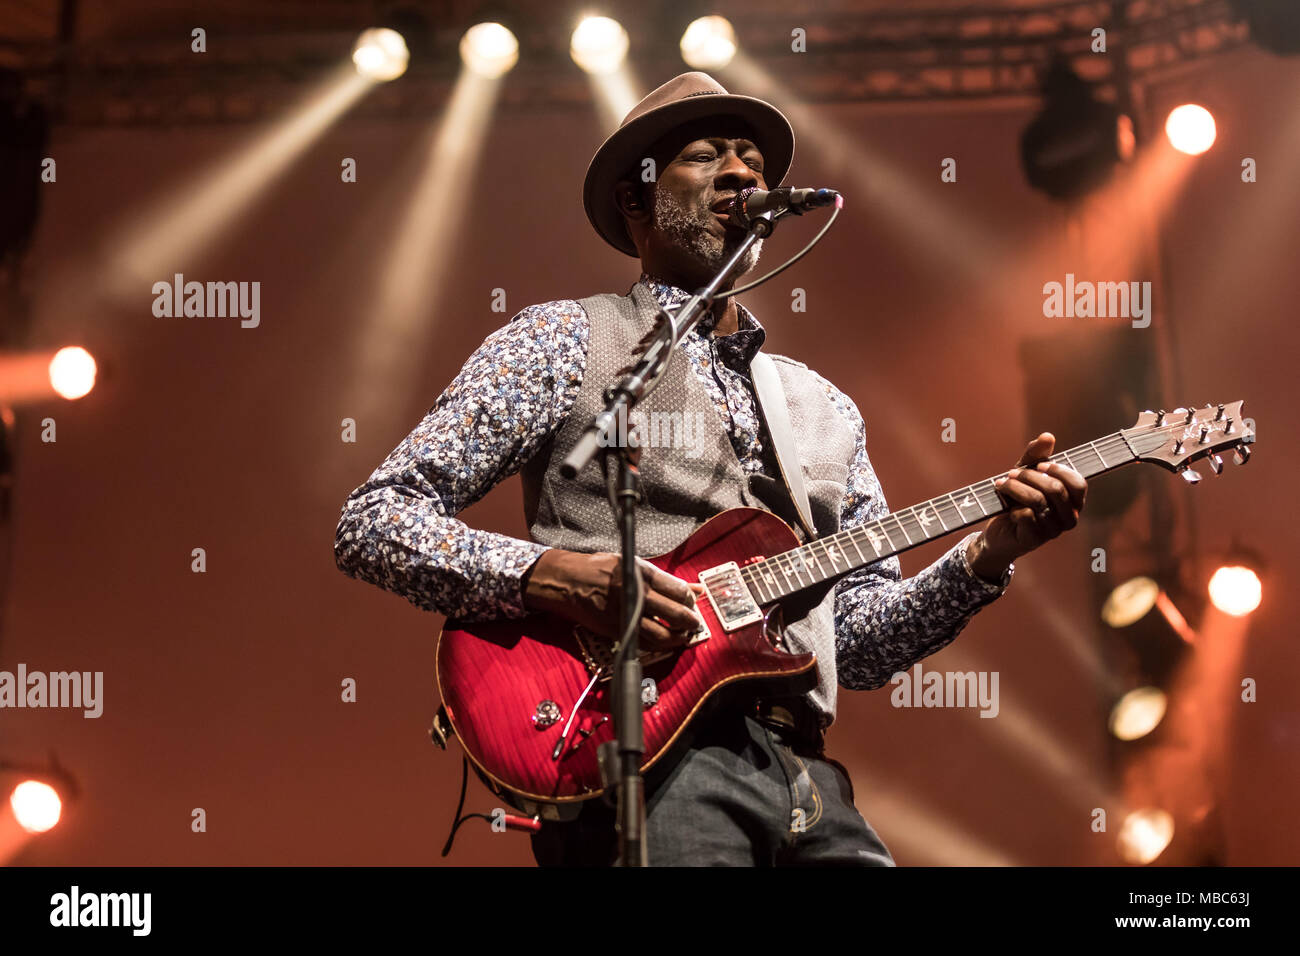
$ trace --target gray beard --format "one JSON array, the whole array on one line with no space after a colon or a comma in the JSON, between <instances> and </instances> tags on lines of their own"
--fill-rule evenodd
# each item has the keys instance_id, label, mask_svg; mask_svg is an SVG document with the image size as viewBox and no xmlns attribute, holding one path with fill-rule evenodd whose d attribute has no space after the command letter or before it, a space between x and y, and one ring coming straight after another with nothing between
<instances>
[{"instance_id":1,"label":"gray beard","mask_svg":"<svg viewBox=\"0 0 1300 956\"><path fill-rule=\"evenodd\" d=\"M737 233L719 237L711 231L711 211L706 207L692 209L679 203L666 191L656 190L654 205L655 227L673 240L675 244L686 250L699 262L715 272L723 266L740 242L741 234ZM757 240L747 251L735 275L739 277L751 271L758 264L763 240Z\"/></svg>"}]
</instances>

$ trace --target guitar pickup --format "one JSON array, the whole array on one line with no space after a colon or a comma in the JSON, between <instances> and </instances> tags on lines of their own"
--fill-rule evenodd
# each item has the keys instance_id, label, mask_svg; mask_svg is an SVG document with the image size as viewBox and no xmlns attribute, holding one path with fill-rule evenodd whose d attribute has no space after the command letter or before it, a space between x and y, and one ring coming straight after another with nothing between
<instances>
[{"instance_id":1,"label":"guitar pickup","mask_svg":"<svg viewBox=\"0 0 1300 956\"><path fill-rule=\"evenodd\" d=\"M733 561L701 572L698 580L705 588L705 592L724 630L733 631L763 619L763 614L744 580L737 563Z\"/></svg>"}]
</instances>

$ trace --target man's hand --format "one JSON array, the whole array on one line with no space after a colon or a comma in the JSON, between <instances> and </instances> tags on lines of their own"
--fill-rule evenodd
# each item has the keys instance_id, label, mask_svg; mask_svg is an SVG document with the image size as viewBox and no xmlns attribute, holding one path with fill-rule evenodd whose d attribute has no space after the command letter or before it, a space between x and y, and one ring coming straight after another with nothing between
<instances>
[{"instance_id":1,"label":"man's hand","mask_svg":"<svg viewBox=\"0 0 1300 956\"><path fill-rule=\"evenodd\" d=\"M552 549L542 553L531 569L525 588L524 603L527 610L558 615L613 640L620 636L618 603L621 586L621 556L602 552L589 554ZM697 593L703 593L703 586L689 584L638 558L638 564L644 584L644 603L639 638L644 649L659 650L683 644L704 624L694 609Z\"/></svg>"},{"instance_id":2,"label":"man's hand","mask_svg":"<svg viewBox=\"0 0 1300 956\"><path fill-rule=\"evenodd\" d=\"M968 548L967 555L973 571L987 580L999 580L1011 562L1076 525L1086 497L1087 482L1079 473L1070 468L1046 460L1053 454L1055 439L1051 433L1042 433L1028 445L1016 468L996 484L999 495L1011 510L992 519Z\"/></svg>"}]
</instances>

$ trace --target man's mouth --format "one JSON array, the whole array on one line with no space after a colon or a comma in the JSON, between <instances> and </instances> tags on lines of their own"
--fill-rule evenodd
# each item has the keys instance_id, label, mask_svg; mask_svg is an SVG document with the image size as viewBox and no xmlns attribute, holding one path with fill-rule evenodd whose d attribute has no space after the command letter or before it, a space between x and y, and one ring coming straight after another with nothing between
<instances>
[{"instance_id":1,"label":"man's mouth","mask_svg":"<svg viewBox=\"0 0 1300 956\"><path fill-rule=\"evenodd\" d=\"M710 208L711 210L719 220L725 223L730 221L730 214L735 196L716 201Z\"/></svg>"}]
</instances>

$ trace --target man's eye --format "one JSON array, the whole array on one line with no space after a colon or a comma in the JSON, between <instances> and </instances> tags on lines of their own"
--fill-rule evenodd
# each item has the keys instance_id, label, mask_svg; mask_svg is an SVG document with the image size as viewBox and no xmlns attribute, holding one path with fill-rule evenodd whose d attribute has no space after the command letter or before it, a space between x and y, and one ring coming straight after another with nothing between
<instances>
[{"instance_id":1,"label":"man's eye","mask_svg":"<svg viewBox=\"0 0 1300 956\"><path fill-rule=\"evenodd\" d=\"M710 153L696 153L692 158L697 160L710 161L714 160L714 155Z\"/></svg>"},{"instance_id":2,"label":"man's eye","mask_svg":"<svg viewBox=\"0 0 1300 956\"><path fill-rule=\"evenodd\" d=\"M763 163L756 161L748 161L747 164L757 172L761 173L763 169Z\"/></svg>"}]
</instances>

